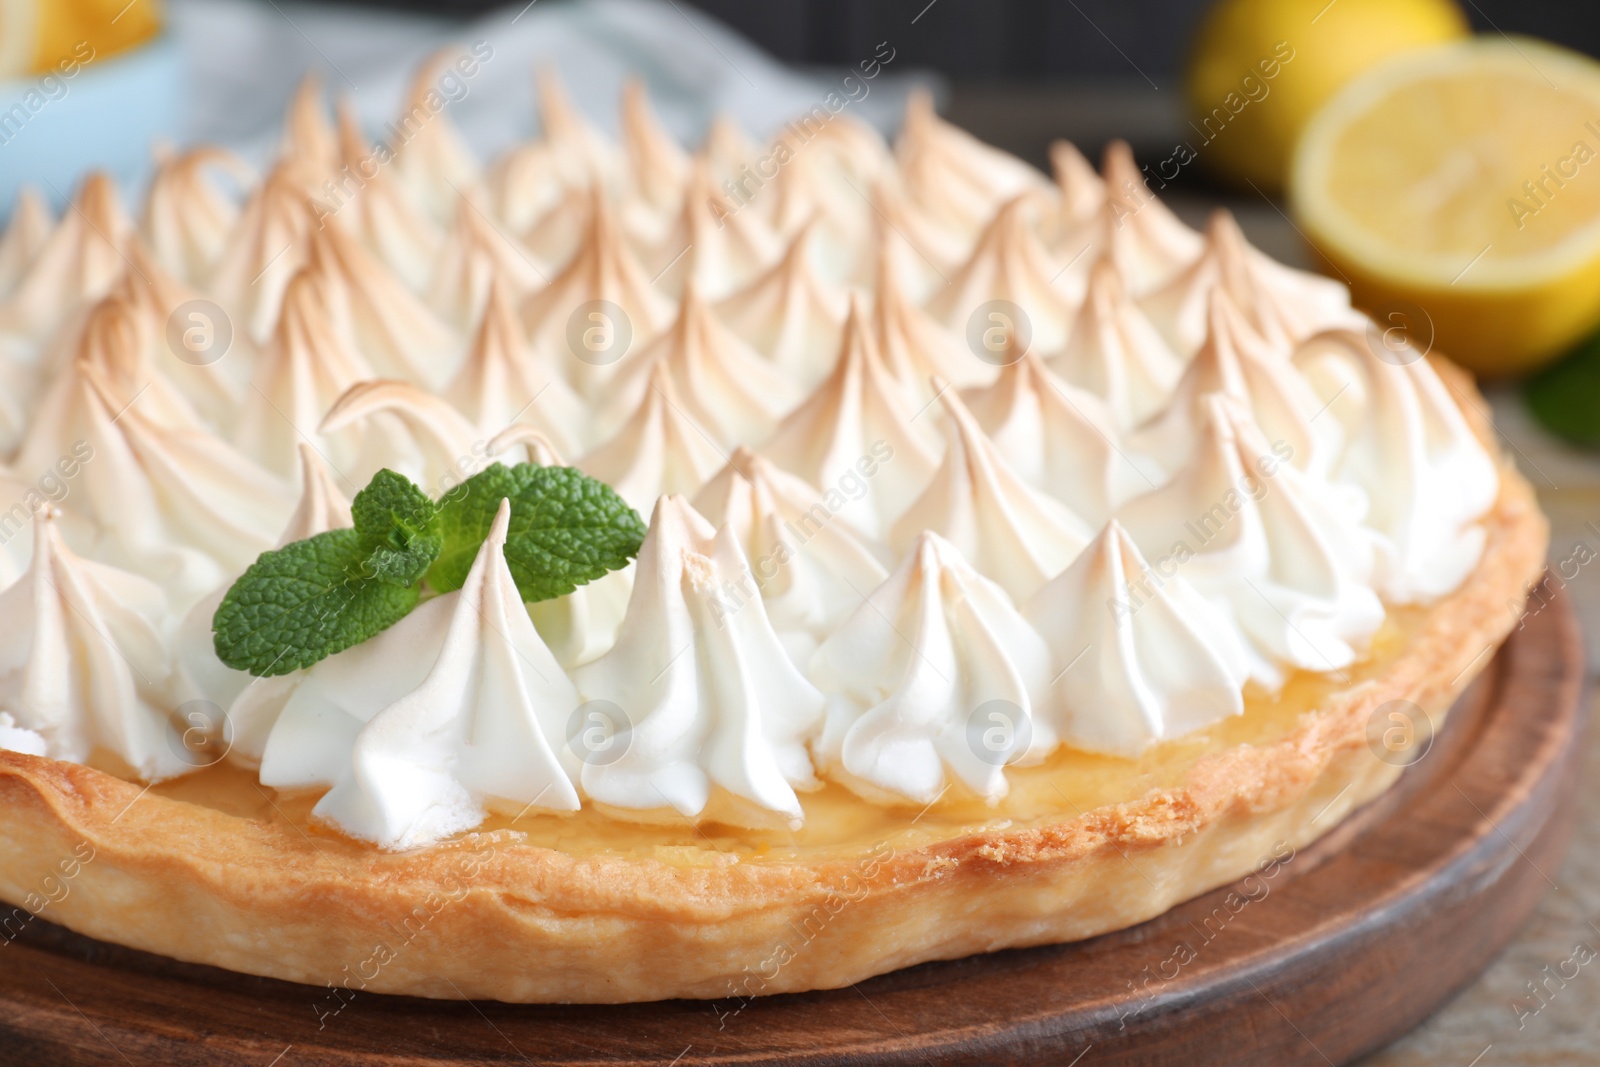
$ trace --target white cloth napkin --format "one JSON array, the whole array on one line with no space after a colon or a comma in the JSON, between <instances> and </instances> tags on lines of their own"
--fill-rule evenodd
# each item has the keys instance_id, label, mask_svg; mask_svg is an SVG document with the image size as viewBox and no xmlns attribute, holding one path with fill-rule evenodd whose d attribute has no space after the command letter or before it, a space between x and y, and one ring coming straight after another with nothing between
<instances>
[{"instance_id":1,"label":"white cloth napkin","mask_svg":"<svg viewBox=\"0 0 1600 1067\"><path fill-rule=\"evenodd\" d=\"M622 85L629 75L643 78L662 122L685 144L697 145L715 113L728 113L753 135L770 135L787 119L824 101L851 69L797 71L773 59L707 14L678 0L522 0L467 24L424 16L276 0L169 0L169 22L183 54L189 86L186 139L222 142L259 164L272 155L284 106L306 69L320 68L331 91L349 93L364 124L375 130L397 113L418 63L442 45L484 43L494 51L447 111L479 154L488 155L537 132L533 72L545 65L558 69L576 105L602 129L615 133ZM845 109L889 134L898 128L907 92L917 83L943 92L939 78L889 62L852 89ZM881 52L898 51L891 40Z\"/></svg>"}]
</instances>

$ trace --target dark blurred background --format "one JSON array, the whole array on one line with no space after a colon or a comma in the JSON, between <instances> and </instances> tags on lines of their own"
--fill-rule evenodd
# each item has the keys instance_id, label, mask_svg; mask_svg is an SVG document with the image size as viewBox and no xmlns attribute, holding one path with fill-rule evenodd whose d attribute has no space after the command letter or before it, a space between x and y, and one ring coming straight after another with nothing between
<instances>
[{"instance_id":1,"label":"dark blurred background","mask_svg":"<svg viewBox=\"0 0 1600 1067\"><path fill-rule=\"evenodd\" d=\"M1185 48L1207 0L935 0L930 6L926 0L674 0L707 11L781 59L800 64L848 64L871 52L874 43L889 37L901 48L900 61L932 67L955 79L1011 82L1072 81L1148 77L1163 87L1181 71ZM1600 4L1592 0L1462 0L1476 30L1536 35L1600 57ZM478 14L505 5L506 0L393 0L372 4L435 13ZM907 21L921 12L909 30Z\"/></svg>"}]
</instances>

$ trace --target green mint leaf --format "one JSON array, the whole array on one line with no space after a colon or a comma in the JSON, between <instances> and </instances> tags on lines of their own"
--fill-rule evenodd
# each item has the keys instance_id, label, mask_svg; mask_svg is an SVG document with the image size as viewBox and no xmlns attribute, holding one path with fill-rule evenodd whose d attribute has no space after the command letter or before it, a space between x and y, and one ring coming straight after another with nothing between
<instances>
[{"instance_id":1,"label":"green mint leaf","mask_svg":"<svg viewBox=\"0 0 1600 1067\"><path fill-rule=\"evenodd\" d=\"M428 584L440 592L461 588L503 499L511 499L511 511L505 555L509 569L525 602L534 602L558 597L623 566L637 554L646 529L644 521L610 487L573 468L540 466L524 463L511 468L495 463L458 486L441 505L439 512L445 547L427 574Z\"/></svg>"},{"instance_id":2,"label":"green mint leaf","mask_svg":"<svg viewBox=\"0 0 1600 1067\"><path fill-rule=\"evenodd\" d=\"M371 638L404 617L419 601L420 587L407 588L373 577L368 571L370 549L357 529L337 529L263 553L229 589L213 619L214 650L225 665L261 677L288 674Z\"/></svg>"},{"instance_id":3,"label":"green mint leaf","mask_svg":"<svg viewBox=\"0 0 1600 1067\"><path fill-rule=\"evenodd\" d=\"M1600 447L1600 334L1582 343L1561 361L1531 377L1525 385L1525 395L1529 408L1544 428L1567 441L1589 448Z\"/></svg>"},{"instance_id":4,"label":"green mint leaf","mask_svg":"<svg viewBox=\"0 0 1600 1067\"><path fill-rule=\"evenodd\" d=\"M389 469L381 469L372 479L366 488L357 493L352 505L355 529L367 554L365 564L369 576L394 585L409 587L421 580L442 550L443 542L437 506L423 491L403 476Z\"/></svg>"}]
</instances>

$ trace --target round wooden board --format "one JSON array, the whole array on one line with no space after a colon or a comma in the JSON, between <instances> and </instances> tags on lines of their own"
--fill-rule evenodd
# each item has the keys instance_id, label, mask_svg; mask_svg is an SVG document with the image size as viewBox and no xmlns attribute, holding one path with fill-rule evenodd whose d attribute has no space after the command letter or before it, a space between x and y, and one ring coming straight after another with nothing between
<instances>
[{"instance_id":1,"label":"round wooden board","mask_svg":"<svg viewBox=\"0 0 1600 1067\"><path fill-rule=\"evenodd\" d=\"M581 1007L448 1003L358 993L333 1016L329 991L172 962L74 935L41 921L0 952L0 1064L256 1064L265 1067L513 1063L546 1064L1006 1064L1343 1064L1412 1028L1483 968L1521 925L1550 885L1570 831L1583 727L1584 656L1570 603L1559 596L1526 620L1460 701L1432 746L1393 789L1277 870L1272 879L1219 890L1135 928L1080 943L918 966L838 991L737 1001Z\"/></svg>"}]
</instances>

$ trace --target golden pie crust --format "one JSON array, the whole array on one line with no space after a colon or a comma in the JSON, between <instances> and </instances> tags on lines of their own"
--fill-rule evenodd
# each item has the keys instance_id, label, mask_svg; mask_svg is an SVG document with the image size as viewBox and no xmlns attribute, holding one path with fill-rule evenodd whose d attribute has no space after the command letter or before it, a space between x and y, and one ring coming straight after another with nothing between
<instances>
[{"instance_id":1,"label":"golden pie crust","mask_svg":"<svg viewBox=\"0 0 1600 1067\"><path fill-rule=\"evenodd\" d=\"M1369 721L1387 701L1412 701L1436 724L1516 622L1517 608L1544 568L1548 528L1526 481L1502 457L1500 497L1486 519L1487 545L1481 564L1455 593L1408 616L1390 640L1396 651L1345 684L1324 684L1301 710L1277 708L1281 728L1243 743L1226 734L1208 749L1165 757L1175 776L1119 772L1100 759L1095 781L1126 787L1125 802L1073 802L1090 776L1085 757L1012 772L1039 794L1041 782L1062 798L1054 812L1003 809L960 823L931 813L874 811L875 825L848 827L832 847L774 848L711 828L626 828L613 841L600 814L532 834L509 820L442 846L405 854L386 854L308 824L306 802L248 785L246 799L204 796L207 778L149 790L89 767L0 751L0 898L19 910L0 914L0 938L13 937L31 913L92 937L183 960L324 987L318 1012L336 1013L350 990L515 1002L629 1002L681 997L715 999L839 987L917 962L1085 938L1139 923L1306 845L1395 782L1403 767L1377 757L1369 744ZM1480 437L1498 455L1485 406L1466 376L1441 360L1438 366Z\"/></svg>"}]
</instances>

